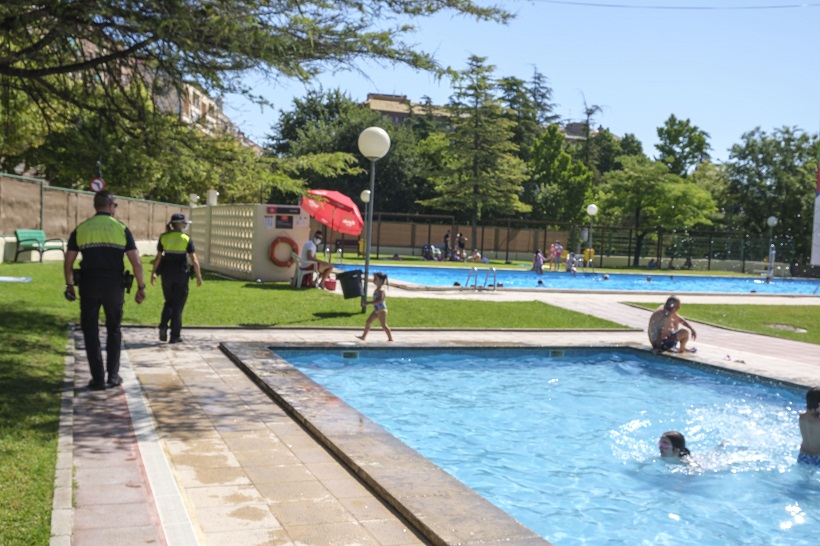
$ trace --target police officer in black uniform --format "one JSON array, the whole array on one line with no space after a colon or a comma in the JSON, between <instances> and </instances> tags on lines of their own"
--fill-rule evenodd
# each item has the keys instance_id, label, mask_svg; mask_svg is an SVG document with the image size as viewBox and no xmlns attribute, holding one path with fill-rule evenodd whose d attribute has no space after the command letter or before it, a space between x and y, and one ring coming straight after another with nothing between
<instances>
[{"instance_id":1,"label":"police officer in black uniform","mask_svg":"<svg viewBox=\"0 0 820 546\"><path fill-rule=\"evenodd\" d=\"M115 387L123 383L119 375L121 342L121 325L125 292L123 255L127 256L132 266L137 285L135 300L139 305L145 298L145 285L143 277L143 269L133 236L127 227L112 216L118 207L114 197L109 191L100 191L93 197L96 215L81 223L70 235L64 262L64 273L66 284L65 296L70 301L76 299L73 270L73 265L79 253L83 254L80 265L79 290L81 315L80 319L92 378L88 385L91 390L103 390L107 387ZM104 367L99 336L99 315L100 307L104 309L107 334L106 347L106 362ZM107 382L104 376L107 369Z\"/></svg>"},{"instance_id":2,"label":"police officer in black uniform","mask_svg":"<svg viewBox=\"0 0 820 546\"><path fill-rule=\"evenodd\" d=\"M154 263L151 275L151 282L154 286L158 275L162 276L162 288L165 301L163 307L159 329L159 340L164 341L168 340L168 327L170 321L170 343L181 343L182 314L188 295L188 257L197 281L197 286L201 286L202 282L200 267L195 251L194 244L190 236L185 232L188 227L188 222L184 214L175 212L167 226L167 231L160 236L157 247L157 256Z\"/></svg>"}]
</instances>

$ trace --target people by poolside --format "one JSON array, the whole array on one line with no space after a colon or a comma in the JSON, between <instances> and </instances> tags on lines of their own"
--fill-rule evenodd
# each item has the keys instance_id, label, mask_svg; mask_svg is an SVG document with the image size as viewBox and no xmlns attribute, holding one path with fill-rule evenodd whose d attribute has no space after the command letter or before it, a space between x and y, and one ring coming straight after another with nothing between
<instances>
[{"instance_id":1,"label":"people by poolside","mask_svg":"<svg viewBox=\"0 0 820 546\"><path fill-rule=\"evenodd\" d=\"M472 253L468 259L466 261L470 262L479 263L484 263L485 260L482 258L481 253L477 250L479 249L474 249Z\"/></svg>"},{"instance_id":2,"label":"people by poolside","mask_svg":"<svg viewBox=\"0 0 820 546\"><path fill-rule=\"evenodd\" d=\"M664 305L655 310L651 315L647 331L654 353L659 354L665 351L674 352L695 352L695 349L686 346L690 339L695 340L697 336L695 330L683 317L678 314L681 304L680 299L675 296L670 296Z\"/></svg>"},{"instance_id":3,"label":"people by poolside","mask_svg":"<svg viewBox=\"0 0 820 546\"><path fill-rule=\"evenodd\" d=\"M553 242L548 249L545 259L548 271L552 271L553 261L554 263L555 249L555 245Z\"/></svg>"},{"instance_id":4,"label":"people by poolside","mask_svg":"<svg viewBox=\"0 0 820 546\"><path fill-rule=\"evenodd\" d=\"M456 243L457 247L456 252L461 262L466 260L466 242L469 240L463 234L459 232L456 237Z\"/></svg>"},{"instance_id":5,"label":"people by poolside","mask_svg":"<svg viewBox=\"0 0 820 546\"><path fill-rule=\"evenodd\" d=\"M535 254L533 260L532 270L539 274L543 274L544 256L541 250L542 249L538 249Z\"/></svg>"},{"instance_id":6,"label":"people by poolside","mask_svg":"<svg viewBox=\"0 0 820 546\"><path fill-rule=\"evenodd\" d=\"M813 387L806 392L806 409L799 414L799 426L802 439L797 461L798 463L820 467L820 387Z\"/></svg>"},{"instance_id":7,"label":"people by poolside","mask_svg":"<svg viewBox=\"0 0 820 546\"><path fill-rule=\"evenodd\" d=\"M560 264L564 249L560 241L556 241L554 244L554 249L552 259L552 263L554 271L559 271Z\"/></svg>"},{"instance_id":8,"label":"people by poolside","mask_svg":"<svg viewBox=\"0 0 820 546\"><path fill-rule=\"evenodd\" d=\"M384 286L388 281L387 274L380 272L375 272L373 275L374 283L376 287L371 301L366 302L367 305L373 305L374 309L367 319L362 335L356 337L364 341L370 330L372 323L378 318L382 328L387 335L389 341L393 341L392 333L386 322L387 312L386 301L386 293Z\"/></svg>"},{"instance_id":9,"label":"people by poolside","mask_svg":"<svg viewBox=\"0 0 820 546\"><path fill-rule=\"evenodd\" d=\"M443 238L443 259L446 260L450 257L450 230L447 230Z\"/></svg>"},{"instance_id":10,"label":"people by poolside","mask_svg":"<svg viewBox=\"0 0 820 546\"><path fill-rule=\"evenodd\" d=\"M324 289L324 284L332 271L333 267L329 262L322 261L318 259L318 247L323 243L323 236L321 230L316 230L313 241L309 240L303 246L301 258L304 267L311 262L315 262L315 267L319 274L319 279L316 287Z\"/></svg>"},{"instance_id":11,"label":"people by poolside","mask_svg":"<svg viewBox=\"0 0 820 546\"><path fill-rule=\"evenodd\" d=\"M668 460L681 461L686 461L691 454L686 445L685 437L681 432L675 431L668 431L663 433L658 442L658 445L661 457Z\"/></svg>"},{"instance_id":12,"label":"people by poolside","mask_svg":"<svg viewBox=\"0 0 820 546\"><path fill-rule=\"evenodd\" d=\"M650 260L647 265L647 268L650 269L654 269L656 268L656 264L655 259L650 259Z\"/></svg>"},{"instance_id":13,"label":"people by poolside","mask_svg":"<svg viewBox=\"0 0 820 546\"><path fill-rule=\"evenodd\" d=\"M686 270L691 270L693 269L693 265L692 261L691 256L687 256L687 257L684 264L681 268L681 269Z\"/></svg>"}]
</instances>

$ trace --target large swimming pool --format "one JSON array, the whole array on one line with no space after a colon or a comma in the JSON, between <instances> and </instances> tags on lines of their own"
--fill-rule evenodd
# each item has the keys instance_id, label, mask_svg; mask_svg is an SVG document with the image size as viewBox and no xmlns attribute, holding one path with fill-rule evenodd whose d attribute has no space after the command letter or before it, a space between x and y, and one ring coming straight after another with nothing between
<instances>
[{"instance_id":1,"label":"large swimming pool","mask_svg":"<svg viewBox=\"0 0 820 546\"><path fill-rule=\"evenodd\" d=\"M505 288L530 289L548 289L598 291L656 291L666 293L750 293L792 295L813 295L820 285L820 280L792 279L775 278L770 284L764 278L742 277L717 277L682 275L654 272L649 272L645 275L629 274L610 274L606 281L601 273L580 272L576 275L564 272L546 272L540 275L532 271L508 269L496 269L495 278L491 272L488 278L486 265L477 272L478 287L498 283ZM451 287L458 283L465 287L470 276L469 286L474 287L476 276L467 265L463 268L387 266L372 267L372 271L382 271L388 274L389 280L435 287ZM348 265L335 265L338 269L347 270L360 268Z\"/></svg>"},{"instance_id":2,"label":"large swimming pool","mask_svg":"<svg viewBox=\"0 0 820 546\"><path fill-rule=\"evenodd\" d=\"M803 390L626 351L523 349L442 350L419 349L319 350L276 350L277 354L508 513L558 546L598 544L814 545L820 533L820 476L795 462L800 440L796 414L805 404ZM695 465L670 464L658 458L657 440L664 431L682 430L693 453Z\"/></svg>"}]
</instances>

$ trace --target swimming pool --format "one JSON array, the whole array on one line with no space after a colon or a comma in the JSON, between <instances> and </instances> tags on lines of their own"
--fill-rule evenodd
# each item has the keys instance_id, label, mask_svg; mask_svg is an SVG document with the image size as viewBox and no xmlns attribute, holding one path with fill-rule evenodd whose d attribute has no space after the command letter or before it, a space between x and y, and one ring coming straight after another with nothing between
<instances>
[{"instance_id":1,"label":"swimming pool","mask_svg":"<svg viewBox=\"0 0 820 546\"><path fill-rule=\"evenodd\" d=\"M813 295L820 284L820 280L792 279L775 279L769 284L763 278L743 277L716 277L651 273L646 275L630 274L609 274L609 280L604 280L602 274L580 272L576 275L563 272L545 272L542 276L532 271L508 269L496 269L497 282L505 288L530 289L548 289L598 291L655 291L667 293L690 293L694 292L717 293L748 293L792 295ZM372 271L382 271L388 274L390 281L400 281L424 286L453 287L456 282L465 287L471 268L466 266L462 268L387 266L372 267ZM483 287L487 274L487 267L478 269L478 285ZM339 270L359 269L348 265L335 265ZM476 280L474 275L468 285L473 286ZM494 282L490 273L488 285Z\"/></svg>"},{"instance_id":2,"label":"swimming pool","mask_svg":"<svg viewBox=\"0 0 820 546\"><path fill-rule=\"evenodd\" d=\"M803 391L649 357L631 351L506 349L436 351L404 348L400 350L325 351L276 349L277 354L510 514L558 546L588 544L813 544L820 529L820 477L794 463L800 439L795 415L804 405ZM683 431L698 465L670 464L658 459L656 441L662 432L674 429Z\"/></svg>"}]
</instances>

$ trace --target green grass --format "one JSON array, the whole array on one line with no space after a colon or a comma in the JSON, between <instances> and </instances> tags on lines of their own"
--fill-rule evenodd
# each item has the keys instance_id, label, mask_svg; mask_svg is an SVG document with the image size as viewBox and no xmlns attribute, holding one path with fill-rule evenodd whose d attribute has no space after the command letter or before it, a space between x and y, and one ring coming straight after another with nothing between
<instances>
[{"instance_id":1,"label":"green grass","mask_svg":"<svg viewBox=\"0 0 820 546\"><path fill-rule=\"evenodd\" d=\"M681 314L686 318L717 326L788 339L820 344L820 306L784 306L756 304L738 305L684 304L681 309ZM656 308L664 302L660 300L658 304L634 303L632 305L650 309Z\"/></svg>"}]
</instances>

